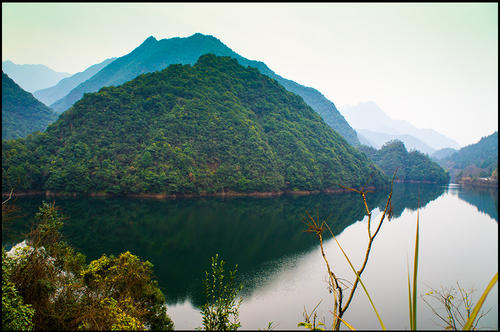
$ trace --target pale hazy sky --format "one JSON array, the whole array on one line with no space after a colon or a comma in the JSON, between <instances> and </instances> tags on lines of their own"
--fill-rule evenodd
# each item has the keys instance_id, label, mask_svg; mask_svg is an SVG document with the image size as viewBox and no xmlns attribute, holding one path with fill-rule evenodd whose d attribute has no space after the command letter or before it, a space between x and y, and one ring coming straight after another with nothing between
<instances>
[{"instance_id":1,"label":"pale hazy sky","mask_svg":"<svg viewBox=\"0 0 500 332\"><path fill-rule=\"evenodd\" d=\"M271 3L25 3L2 3L2 61L10 60L17 64L43 64L57 71L75 73L111 57L120 57L130 52L150 35L158 39L189 36L197 32L215 36L237 53L249 59L262 61L279 75L320 91L341 110L343 105L369 101L375 101L384 112L394 119L406 120L421 128L432 128L455 140L462 146L474 143L498 129L498 3L492 3Z\"/></svg>"}]
</instances>

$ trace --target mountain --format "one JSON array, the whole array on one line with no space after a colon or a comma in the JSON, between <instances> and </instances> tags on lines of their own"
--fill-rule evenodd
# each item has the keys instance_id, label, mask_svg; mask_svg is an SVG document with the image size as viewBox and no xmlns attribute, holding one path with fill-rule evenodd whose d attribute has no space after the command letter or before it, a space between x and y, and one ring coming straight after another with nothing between
<instances>
[{"instance_id":1,"label":"mountain","mask_svg":"<svg viewBox=\"0 0 500 332\"><path fill-rule=\"evenodd\" d=\"M364 145L358 148L365 153L386 175L392 177L397 168L397 173L396 177L399 181L406 182L448 183L450 178L448 174L440 165L433 161L426 155L418 151L414 151L408 152L403 142L396 140L387 143L378 150Z\"/></svg>"},{"instance_id":2,"label":"mountain","mask_svg":"<svg viewBox=\"0 0 500 332\"><path fill-rule=\"evenodd\" d=\"M14 186L20 190L47 190L59 192L102 192L120 194L138 193L161 194L190 194L201 195L218 192L256 192L339 189L338 184L349 186L387 186L388 180L363 153L350 145L298 96L288 91L276 81L262 74L255 68L241 66L235 59L208 54L200 57L195 65L171 65L162 71L144 74L118 87L104 87L99 92L87 94L47 128L46 132L32 137L7 142L2 149L3 191Z\"/></svg>"},{"instance_id":3,"label":"mountain","mask_svg":"<svg viewBox=\"0 0 500 332\"><path fill-rule=\"evenodd\" d=\"M434 161L438 161L445 158L450 156L454 153L458 151L458 150L451 148L446 148L438 150L431 154L431 157Z\"/></svg>"},{"instance_id":4,"label":"mountain","mask_svg":"<svg viewBox=\"0 0 500 332\"><path fill-rule=\"evenodd\" d=\"M463 176L489 177L497 166L498 168L498 131L490 135L482 138L478 143L472 144L462 148L460 150L445 158L440 160L439 163L445 168L449 170L453 182Z\"/></svg>"},{"instance_id":5,"label":"mountain","mask_svg":"<svg viewBox=\"0 0 500 332\"><path fill-rule=\"evenodd\" d=\"M317 112L321 115L328 125L337 131L351 144L355 145L359 144L356 133L350 126L331 101L327 99L318 91L310 87L306 87L277 75L262 62L249 60L237 54L215 37L198 33L184 39L178 37L167 39L157 40L150 35L144 42L130 53L115 60L87 81L80 84L67 95L50 106L58 113L64 112L86 93L98 91L101 87L119 85L136 77L141 74L161 70L172 64L194 64L202 54L211 53L220 56L229 56L236 59L241 65L255 67L263 74L275 79L288 90L299 95Z\"/></svg>"},{"instance_id":6,"label":"mountain","mask_svg":"<svg viewBox=\"0 0 500 332\"><path fill-rule=\"evenodd\" d=\"M36 131L43 131L48 125L56 120L58 115L46 106L33 97L31 93L25 91L2 71L2 140L27 136L27 135Z\"/></svg>"},{"instance_id":7,"label":"mountain","mask_svg":"<svg viewBox=\"0 0 500 332\"><path fill-rule=\"evenodd\" d=\"M408 122L401 120L393 120L383 112L375 102L371 101L357 104L356 106L347 105L341 108L342 112L347 120L356 130L363 129L386 134L395 135L408 135L414 137L433 149L433 151L449 147L459 149L460 145L455 141L431 129L425 129L417 128ZM433 153L431 152L421 151L427 153Z\"/></svg>"},{"instance_id":8,"label":"mountain","mask_svg":"<svg viewBox=\"0 0 500 332\"><path fill-rule=\"evenodd\" d=\"M35 91L33 94L35 97L46 105L49 105L53 103L67 95L70 91L81 83L87 80L93 76L103 68L112 62L116 58L110 58L98 64L92 65L82 72L77 73L69 77L64 78L58 82L55 86Z\"/></svg>"},{"instance_id":9,"label":"mountain","mask_svg":"<svg viewBox=\"0 0 500 332\"><path fill-rule=\"evenodd\" d=\"M411 150L416 150L430 155L436 150L431 147L412 135L401 135L389 134L381 132L375 132L370 130L364 129L357 129L358 134L362 135L362 137L368 141L369 145L379 150L385 143L393 140L397 140L402 141L407 148Z\"/></svg>"},{"instance_id":10,"label":"mountain","mask_svg":"<svg viewBox=\"0 0 500 332\"><path fill-rule=\"evenodd\" d=\"M16 64L9 60L2 62L2 70L23 89L31 93L37 90L50 87L56 84L62 79L71 75L65 72L57 72L44 65L38 64L21 64L23 65Z\"/></svg>"}]
</instances>

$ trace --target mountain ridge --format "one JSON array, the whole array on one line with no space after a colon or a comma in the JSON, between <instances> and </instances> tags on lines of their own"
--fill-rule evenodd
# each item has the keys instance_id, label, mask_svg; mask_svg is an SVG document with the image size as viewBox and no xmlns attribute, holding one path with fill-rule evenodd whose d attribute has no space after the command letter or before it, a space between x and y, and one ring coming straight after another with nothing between
<instances>
[{"instance_id":1,"label":"mountain ridge","mask_svg":"<svg viewBox=\"0 0 500 332\"><path fill-rule=\"evenodd\" d=\"M359 103L356 105L344 105L341 110L345 117L354 129L363 129L394 135L410 135L421 141L433 149L438 150L449 147L459 149L460 145L452 139L432 129L426 128L418 128L407 121L403 120L395 120L391 118L373 101Z\"/></svg>"},{"instance_id":2,"label":"mountain ridge","mask_svg":"<svg viewBox=\"0 0 500 332\"><path fill-rule=\"evenodd\" d=\"M214 36L196 33L188 37L175 37L167 39L156 40L152 35L131 52L124 56L118 58L87 81L77 86L64 97L50 105L56 112L61 113L67 109L88 92L97 92L102 86L119 85L144 73L160 70L171 64L194 64L202 54L211 53L220 56L230 56L236 59L241 65L256 67L262 73L274 79L291 91L308 100L306 103L311 103L314 110L319 113L332 128L338 131L350 144L358 145L359 141L354 130L338 110L333 102L329 101L318 91L313 88L306 87L277 75L262 62L247 59L236 53ZM121 69L127 66L127 72Z\"/></svg>"},{"instance_id":3,"label":"mountain ridge","mask_svg":"<svg viewBox=\"0 0 500 332\"><path fill-rule=\"evenodd\" d=\"M57 72L45 65L39 64L16 64L10 60L2 61L2 70L15 82L24 90L30 93L32 93L37 90L46 88L54 85L62 79L70 76L71 74L64 72Z\"/></svg>"},{"instance_id":4,"label":"mountain ridge","mask_svg":"<svg viewBox=\"0 0 500 332\"><path fill-rule=\"evenodd\" d=\"M87 80L93 76L99 71L113 61L116 58L110 58L105 60L100 63L93 65L87 68L83 71L62 79L55 85L51 87L43 89L37 90L32 94L43 103L48 106L53 103L67 95L70 91L81 83Z\"/></svg>"}]
</instances>

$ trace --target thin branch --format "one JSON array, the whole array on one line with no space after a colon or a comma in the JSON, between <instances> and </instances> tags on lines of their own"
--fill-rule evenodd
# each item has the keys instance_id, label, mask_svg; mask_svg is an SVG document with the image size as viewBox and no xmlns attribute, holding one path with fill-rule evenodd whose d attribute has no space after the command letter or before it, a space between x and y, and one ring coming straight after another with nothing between
<instances>
[{"instance_id":1,"label":"thin branch","mask_svg":"<svg viewBox=\"0 0 500 332\"><path fill-rule=\"evenodd\" d=\"M8 198L4 201L2 201L2 205L3 205L9 201L12 197L13 192L14 188L11 188L11 190Z\"/></svg>"}]
</instances>

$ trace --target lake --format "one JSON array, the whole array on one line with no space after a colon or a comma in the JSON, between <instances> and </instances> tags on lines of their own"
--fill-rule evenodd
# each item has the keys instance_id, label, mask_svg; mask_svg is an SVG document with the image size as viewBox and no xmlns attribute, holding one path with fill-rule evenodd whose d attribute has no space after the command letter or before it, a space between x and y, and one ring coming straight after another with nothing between
<instances>
[{"instance_id":1,"label":"lake","mask_svg":"<svg viewBox=\"0 0 500 332\"><path fill-rule=\"evenodd\" d=\"M2 243L8 248L23 239L42 200L55 201L67 218L62 231L69 243L87 256L87 261L100 257L103 253L116 255L127 250L154 264L155 274L167 299L168 313L178 329L192 329L201 326L201 316L197 308L204 303L202 280L210 265L210 258L217 253L225 261L227 270L238 264L238 279L243 285L240 321L243 329L265 329L271 321L276 329L299 329L296 324L303 320L304 307L309 313L318 303L317 316L330 327L332 319L329 314L333 301L328 289L326 267L322 258L317 238L311 233L304 232L306 214L326 220L356 267L362 263L367 243L367 220L361 197L355 193L300 196L287 195L271 198L198 198L166 200L118 198L64 198L20 197L14 202L25 216L3 226ZM385 221L375 241L362 279L388 329L409 329L407 275L407 261L412 266L418 206L420 227L420 245L418 279L418 294L423 295L430 290L456 286L457 281L463 289L474 289L473 298L475 303L498 268L498 190L464 188L454 185L395 184L393 195L393 219ZM362 289L358 287L355 297L343 318L357 329L381 329L378 321ZM334 240L325 234L324 249L334 272L340 277L354 282L354 276ZM498 283L490 293L483 307L491 310L480 322L479 327L498 330ZM440 327L438 319L419 296L417 307L418 329L435 329ZM379 218L387 197L386 191L368 193L367 202L372 211L372 226Z\"/></svg>"}]
</instances>

